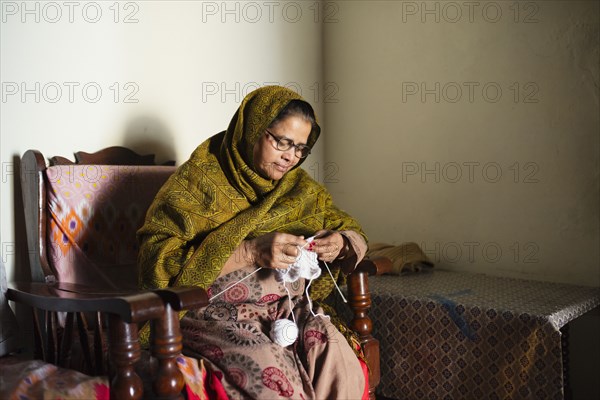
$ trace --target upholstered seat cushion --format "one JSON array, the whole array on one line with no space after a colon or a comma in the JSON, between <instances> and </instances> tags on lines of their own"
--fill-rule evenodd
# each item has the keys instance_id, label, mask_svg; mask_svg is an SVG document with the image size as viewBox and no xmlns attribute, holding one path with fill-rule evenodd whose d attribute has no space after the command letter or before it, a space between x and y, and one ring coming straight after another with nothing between
<instances>
[{"instance_id":1,"label":"upholstered seat cushion","mask_svg":"<svg viewBox=\"0 0 600 400\"><path fill-rule=\"evenodd\" d=\"M109 400L109 386L107 377L91 377L76 371L62 368L39 360L20 360L14 357L0 359L0 372L3 383L0 387L0 398L5 399L82 399Z\"/></svg>"}]
</instances>

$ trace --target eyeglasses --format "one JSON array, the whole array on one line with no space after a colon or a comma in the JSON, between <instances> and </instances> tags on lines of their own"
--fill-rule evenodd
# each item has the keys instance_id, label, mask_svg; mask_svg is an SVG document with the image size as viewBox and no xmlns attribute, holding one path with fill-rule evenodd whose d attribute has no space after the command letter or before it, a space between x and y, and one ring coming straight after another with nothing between
<instances>
[{"instance_id":1,"label":"eyeglasses","mask_svg":"<svg viewBox=\"0 0 600 400\"><path fill-rule=\"evenodd\" d=\"M295 148L294 152L296 157L301 158L306 158L311 152L311 147L306 145L297 145L291 140L287 138L282 138L278 137L273 134L266 128L266 132L276 141L275 149L282 151L286 151L293 147Z\"/></svg>"}]
</instances>

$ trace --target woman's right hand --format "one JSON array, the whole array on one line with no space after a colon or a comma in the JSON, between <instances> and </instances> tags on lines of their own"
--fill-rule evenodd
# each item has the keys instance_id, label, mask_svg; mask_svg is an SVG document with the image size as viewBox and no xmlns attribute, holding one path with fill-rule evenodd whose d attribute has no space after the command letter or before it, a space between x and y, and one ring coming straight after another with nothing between
<instances>
[{"instance_id":1,"label":"woman's right hand","mask_svg":"<svg viewBox=\"0 0 600 400\"><path fill-rule=\"evenodd\" d=\"M255 265L268 268L277 269L287 269L290 265L294 263L299 254L299 247L305 246L306 242L303 236L297 236L290 234L277 232L273 232L253 239L249 241L253 260Z\"/></svg>"}]
</instances>

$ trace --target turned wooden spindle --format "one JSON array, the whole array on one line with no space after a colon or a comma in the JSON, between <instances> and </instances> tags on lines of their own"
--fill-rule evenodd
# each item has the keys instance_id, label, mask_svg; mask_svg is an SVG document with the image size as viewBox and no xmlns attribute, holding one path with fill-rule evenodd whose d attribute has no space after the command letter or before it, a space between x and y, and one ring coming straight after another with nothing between
<instances>
[{"instance_id":1,"label":"turned wooden spindle","mask_svg":"<svg viewBox=\"0 0 600 400\"><path fill-rule=\"evenodd\" d=\"M180 355L182 348L182 336L180 332L178 313L173 310L169 304L166 304L164 317L155 322L155 332L153 346L153 354L157 359L159 364L158 369L158 373L153 385L154 391L158 398L165 399L182 399L181 392L184 386L184 379L177 365L177 356Z\"/></svg>"},{"instance_id":2,"label":"turned wooden spindle","mask_svg":"<svg viewBox=\"0 0 600 400\"><path fill-rule=\"evenodd\" d=\"M372 336L372 322L367 313L371 305L371 299L368 287L368 273L361 271L354 271L348 278L349 304L353 312L353 318L350 323L350 328L358 333L363 350L369 366L369 398L375 400L375 391L380 379L379 348L379 341Z\"/></svg>"},{"instance_id":3,"label":"turned wooden spindle","mask_svg":"<svg viewBox=\"0 0 600 400\"><path fill-rule=\"evenodd\" d=\"M109 345L111 356L116 368L116 372L111 385L111 398L120 399L129 399L136 400L141 398L143 393L143 385L141 380L135 371L134 364L141 358L141 348L138 339L138 329L136 323L126 323L117 314L111 314L109 318Z\"/></svg>"}]
</instances>

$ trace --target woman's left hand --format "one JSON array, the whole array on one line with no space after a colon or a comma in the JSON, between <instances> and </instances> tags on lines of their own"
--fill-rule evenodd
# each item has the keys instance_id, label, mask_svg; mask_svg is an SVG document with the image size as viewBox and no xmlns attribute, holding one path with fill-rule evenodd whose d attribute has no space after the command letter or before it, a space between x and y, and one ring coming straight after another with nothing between
<instances>
[{"instance_id":1,"label":"woman's left hand","mask_svg":"<svg viewBox=\"0 0 600 400\"><path fill-rule=\"evenodd\" d=\"M315 238L311 244L311 250L317 253L318 259L327 262L332 262L339 256L345 245L343 236L338 231L324 230L320 230L315 234Z\"/></svg>"}]
</instances>

